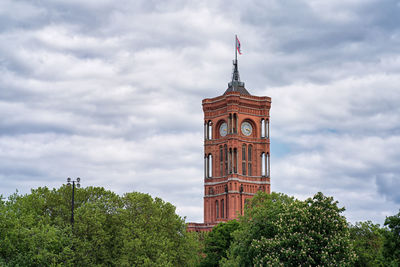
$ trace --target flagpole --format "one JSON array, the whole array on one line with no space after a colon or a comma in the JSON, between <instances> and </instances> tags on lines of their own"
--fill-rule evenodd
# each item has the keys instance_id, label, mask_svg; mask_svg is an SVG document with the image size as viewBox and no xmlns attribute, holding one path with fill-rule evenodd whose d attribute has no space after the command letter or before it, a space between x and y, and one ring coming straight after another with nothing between
<instances>
[{"instance_id":1,"label":"flagpole","mask_svg":"<svg viewBox=\"0 0 400 267\"><path fill-rule=\"evenodd\" d=\"M235 33L235 64L237 64L237 36Z\"/></svg>"}]
</instances>

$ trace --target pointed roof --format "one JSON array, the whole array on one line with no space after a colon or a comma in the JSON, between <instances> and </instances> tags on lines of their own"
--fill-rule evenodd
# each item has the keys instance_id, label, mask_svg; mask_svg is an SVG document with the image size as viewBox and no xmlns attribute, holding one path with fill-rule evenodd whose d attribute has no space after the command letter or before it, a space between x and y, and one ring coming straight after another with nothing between
<instances>
[{"instance_id":1,"label":"pointed roof","mask_svg":"<svg viewBox=\"0 0 400 267\"><path fill-rule=\"evenodd\" d=\"M237 59L236 58L233 62L233 67L232 78L231 82L228 83L228 89L224 92L224 96L226 93L233 92L238 92L241 94L246 95L250 95L250 93L246 90L244 82L241 82L240 79L240 75L239 75Z\"/></svg>"}]
</instances>

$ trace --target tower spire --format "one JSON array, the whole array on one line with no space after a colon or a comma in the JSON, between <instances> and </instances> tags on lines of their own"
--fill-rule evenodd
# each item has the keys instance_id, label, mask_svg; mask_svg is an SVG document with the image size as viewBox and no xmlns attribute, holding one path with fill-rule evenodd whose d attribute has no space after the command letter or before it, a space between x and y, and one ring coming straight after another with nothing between
<instances>
[{"instance_id":1,"label":"tower spire","mask_svg":"<svg viewBox=\"0 0 400 267\"><path fill-rule=\"evenodd\" d=\"M231 82L228 83L228 88L225 93L230 92L240 92L241 94L245 94L250 95L248 91L246 90L244 86L244 82L240 82L240 77L238 69L238 66L237 53L241 54L241 47L240 42L236 34L235 37L235 58L233 61L233 66L232 77Z\"/></svg>"}]
</instances>

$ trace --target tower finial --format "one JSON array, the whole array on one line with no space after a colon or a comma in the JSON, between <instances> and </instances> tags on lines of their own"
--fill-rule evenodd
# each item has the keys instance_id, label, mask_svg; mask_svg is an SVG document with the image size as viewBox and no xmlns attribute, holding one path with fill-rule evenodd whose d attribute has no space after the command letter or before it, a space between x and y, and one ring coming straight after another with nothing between
<instances>
[{"instance_id":1,"label":"tower finial","mask_svg":"<svg viewBox=\"0 0 400 267\"><path fill-rule=\"evenodd\" d=\"M241 54L240 42L236 34L235 36L235 59L233 63L234 67L233 66L232 82L237 81L235 82L240 82L240 78L239 74L238 67L237 53Z\"/></svg>"},{"instance_id":2,"label":"tower finial","mask_svg":"<svg viewBox=\"0 0 400 267\"><path fill-rule=\"evenodd\" d=\"M245 88L244 87L244 82L240 82L240 77L238 69L238 65L237 54L241 55L241 47L240 42L236 34L235 37L235 59L233 62L232 80L228 84L228 88L226 92L230 92L234 91L239 92L246 94L249 94Z\"/></svg>"}]
</instances>

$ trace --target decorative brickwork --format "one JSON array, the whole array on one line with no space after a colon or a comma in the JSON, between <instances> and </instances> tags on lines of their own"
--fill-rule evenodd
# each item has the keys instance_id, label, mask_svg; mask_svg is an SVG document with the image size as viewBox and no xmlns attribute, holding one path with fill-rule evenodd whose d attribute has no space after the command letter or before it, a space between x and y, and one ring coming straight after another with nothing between
<instances>
[{"instance_id":1,"label":"decorative brickwork","mask_svg":"<svg viewBox=\"0 0 400 267\"><path fill-rule=\"evenodd\" d=\"M269 126L271 98L265 96L261 97L245 94L241 91L232 89L225 92L222 96L202 100L204 116L204 223L188 223L188 231L209 231L218 223L238 218L238 215L242 214L247 199L252 198L259 190L270 193L270 149Z\"/></svg>"}]
</instances>

